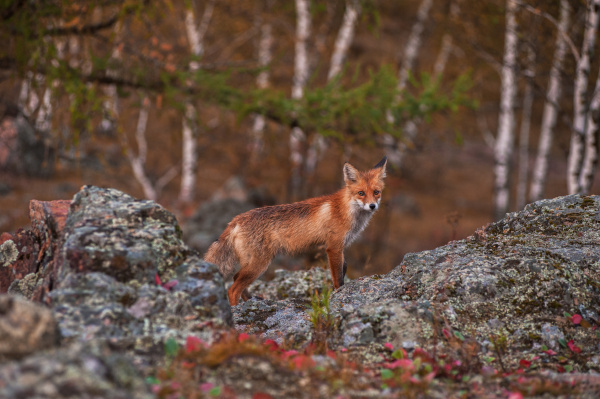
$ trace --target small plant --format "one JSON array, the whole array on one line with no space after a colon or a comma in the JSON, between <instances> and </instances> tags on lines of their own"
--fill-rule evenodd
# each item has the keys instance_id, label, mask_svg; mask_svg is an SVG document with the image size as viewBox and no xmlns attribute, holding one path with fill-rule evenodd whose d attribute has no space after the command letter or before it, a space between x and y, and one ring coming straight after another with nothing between
<instances>
[{"instance_id":1,"label":"small plant","mask_svg":"<svg viewBox=\"0 0 600 399\"><path fill-rule=\"evenodd\" d=\"M311 300L310 309L308 312L309 317L314 329L314 335L312 341L313 344L317 353L324 353L328 350L327 340L334 327L334 319L330 309L330 300L331 290L325 287L320 295L316 289Z\"/></svg>"}]
</instances>

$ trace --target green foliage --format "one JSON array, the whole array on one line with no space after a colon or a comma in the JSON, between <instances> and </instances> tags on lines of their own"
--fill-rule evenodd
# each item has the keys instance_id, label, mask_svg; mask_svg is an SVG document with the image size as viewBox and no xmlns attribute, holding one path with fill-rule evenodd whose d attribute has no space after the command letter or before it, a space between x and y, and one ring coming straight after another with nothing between
<instances>
[{"instance_id":1,"label":"green foliage","mask_svg":"<svg viewBox=\"0 0 600 399\"><path fill-rule=\"evenodd\" d=\"M302 99L292 100L288 93L271 88L263 90L254 89L254 77L260 70L225 65L204 67L194 70L188 67L191 61L202 64L205 60L187 55L185 50L174 55L171 36L157 38L162 27L158 21L165 9L175 10L174 2L164 0L150 3L140 0L104 5L93 2L59 0L39 3L0 2L0 12L9 15L0 29L0 37L6 44L0 55L11 64L15 76L20 77L35 73L45 77L40 84L54 89L55 98L69 98L70 106L68 116L74 132L73 142L77 142L79 131L91 130L91 121L101 116L105 93L103 89L107 84L116 84L119 95L129 95L129 91L141 91L162 96L165 106L183 112L186 101L209 103L237 113L239 121L252 114L262 114L272 121L288 126L299 126L308 134L319 134L341 142L346 141L361 144L373 144L379 135L389 134L400 139L405 121L417 119L429 122L434 114L457 111L460 107L477 105L467 95L473 83L468 72L446 86L426 73L410 78L410 87L402 93L398 92L395 68L387 64L367 71L359 65L320 86L315 74ZM363 16L376 26L380 25L377 3L371 0L363 0ZM69 39L79 40L80 54L71 55L64 49ZM118 22L128 27L127 37L119 39L114 28ZM113 57L113 51L117 43L122 49L120 58ZM318 14L326 12L322 4L313 10ZM15 13L7 13L15 5Z\"/></svg>"},{"instance_id":2,"label":"green foliage","mask_svg":"<svg viewBox=\"0 0 600 399\"><path fill-rule=\"evenodd\" d=\"M333 317L330 310L330 301L331 289L325 287L320 295L316 290L314 293L311 300L310 309L308 312L309 318L315 330L318 331L331 328L333 325Z\"/></svg>"}]
</instances>

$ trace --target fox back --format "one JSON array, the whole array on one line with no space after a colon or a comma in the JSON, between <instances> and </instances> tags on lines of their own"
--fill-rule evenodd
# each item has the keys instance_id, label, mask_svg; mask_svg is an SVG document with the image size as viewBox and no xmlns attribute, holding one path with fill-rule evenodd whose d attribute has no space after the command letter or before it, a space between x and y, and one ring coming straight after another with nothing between
<instances>
[{"instance_id":1,"label":"fox back","mask_svg":"<svg viewBox=\"0 0 600 399\"><path fill-rule=\"evenodd\" d=\"M386 157L372 169L362 173L347 162L343 167L345 187L335 193L290 204L263 207L251 210L235 217L228 225L217 241L210 246L205 256L206 261L217 264L222 275L226 278L235 272L236 264L240 264L240 271L234 275L234 283L229 290L229 300L232 305L237 305L240 296L248 297L246 288L266 270L274 255L280 252L295 253L304 251L316 244L325 244L335 289L342 285L345 272L343 249L358 237L380 205L381 195L384 185Z\"/></svg>"}]
</instances>

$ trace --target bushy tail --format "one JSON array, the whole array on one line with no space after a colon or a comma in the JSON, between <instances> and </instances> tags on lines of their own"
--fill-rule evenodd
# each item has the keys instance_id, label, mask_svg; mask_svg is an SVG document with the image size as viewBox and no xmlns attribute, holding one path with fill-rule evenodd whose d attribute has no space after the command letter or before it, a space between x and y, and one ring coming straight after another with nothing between
<instances>
[{"instance_id":1,"label":"bushy tail","mask_svg":"<svg viewBox=\"0 0 600 399\"><path fill-rule=\"evenodd\" d=\"M232 245L229 232L230 228L228 227L221 235L217 241L213 242L207 251L204 257L205 261L216 264L218 267L220 272L225 279L232 275L235 272L237 260Z\"/></svg>"}]
</instances>

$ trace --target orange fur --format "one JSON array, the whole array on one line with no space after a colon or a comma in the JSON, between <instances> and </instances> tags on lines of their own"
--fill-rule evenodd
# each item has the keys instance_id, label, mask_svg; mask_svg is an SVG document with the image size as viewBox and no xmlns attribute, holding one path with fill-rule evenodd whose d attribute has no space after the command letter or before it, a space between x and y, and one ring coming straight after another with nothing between
<instances>
[{"instance_id":1,"label":"orange fur","mask_svg":"<svg viewBox=\"0 0 600 399\"><path fill-rule=\"evenodd\" d=\"M226 278L235 272L236 264L240 264L240 270L235 275L233 284L228 291L229 301L232 306L237 305L241 297L248 299L247 287L267 270L268 266L274 255L281 252L296 253L304 251L316 244L325 244L332 276L334 288L342 287L346 267L343 252L344 247L350 244L366 226L373 214L378 208L384 184L386 157L372 169L361 173L347 162L343 168L346 187L332 194L309 199L295 203L257 208L236 216L228 225L217 241L210 246L205 256L206 261L217 264L222 275Z\"/></svg>"}]
</instances>

